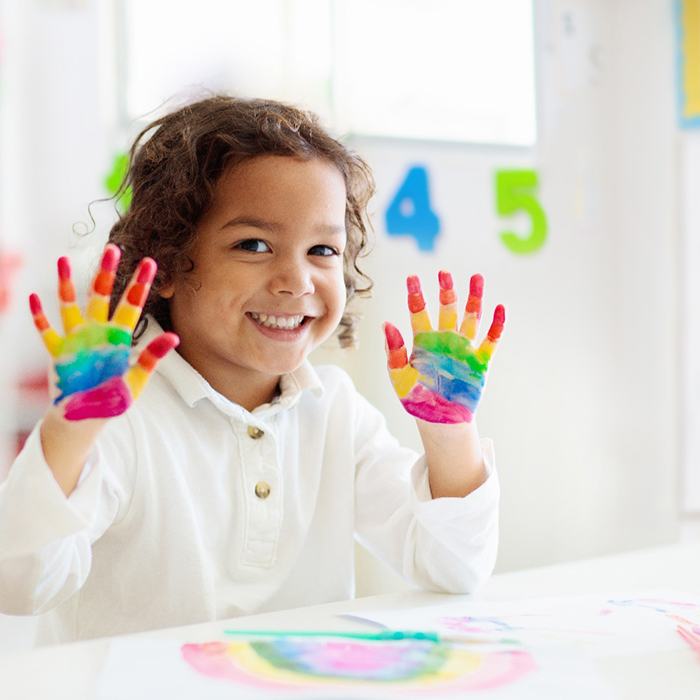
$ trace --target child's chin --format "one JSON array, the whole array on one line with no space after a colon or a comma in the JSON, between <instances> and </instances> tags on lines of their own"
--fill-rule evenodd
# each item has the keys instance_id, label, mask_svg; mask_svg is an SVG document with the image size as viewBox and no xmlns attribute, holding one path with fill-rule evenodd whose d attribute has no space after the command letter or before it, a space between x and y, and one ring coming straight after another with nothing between
<instances>
[{"instance_id":1,"label":"child's chin","mask_svg":"<svg viewBox=\"0 0 700 700\"><path fill-rule=\"evenodd\" d=\"M304 357L281 361L279 357L272 358L267 362L259 362L263 358L258 358L257 367L260 372L275 375L281 375L291 373L300 367L303 363L305 358Z\"/></svg>"}]
</instances>

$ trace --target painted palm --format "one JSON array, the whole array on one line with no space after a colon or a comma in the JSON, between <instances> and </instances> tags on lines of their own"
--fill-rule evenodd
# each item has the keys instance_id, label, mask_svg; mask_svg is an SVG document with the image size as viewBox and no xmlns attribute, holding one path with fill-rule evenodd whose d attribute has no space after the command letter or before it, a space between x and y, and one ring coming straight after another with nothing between
<instances>
[{"instance_id":1,"label":"painted palm","mask_svg":"<svg viewBox=\"0 0 700 700\"><path fill-rule=\"evenodd\" d=\"M469 295L463 320L458 330L457 298L454 290L452 277L448 272L439 271L440 295L439 325L437 330L432 329L418 277L412 276L407 279L408 303L414 337L413 350L409 360L403 338L397 328L388 322L384 326L389 373L394 388L405 409L413 416L432 423L462 423L471 421L482 394L490 361L504 326L505 312L503 305L496 306L490 329L481 344L475 345L481 313L483 280L480 274L471 277Z\"/></svg>"},{"instance_id":2,"label":"painted palm","mask_svg":"<svg viewBox=\"0 0 700 700\"><path fill-rule=\"evenodd\" d=\"M76 295L68 259L63 257L58 260L59 298L64 335L60 335L48 322L38 296L32 293L29 300L35 325L53 360L58 394L53 404L62 403L64 417L69 420L112 417L123 413L140 394L158 361L180 342L174 333L163 333L148 344L134 362L130 362L132 336L150 289L157 267L152 259L144 258L133 275L110 320L109 301L120 256L119 247L109 243L104 250L99 269L94 277L85 317L76 302Z\"/></svg>"}]
</instances>

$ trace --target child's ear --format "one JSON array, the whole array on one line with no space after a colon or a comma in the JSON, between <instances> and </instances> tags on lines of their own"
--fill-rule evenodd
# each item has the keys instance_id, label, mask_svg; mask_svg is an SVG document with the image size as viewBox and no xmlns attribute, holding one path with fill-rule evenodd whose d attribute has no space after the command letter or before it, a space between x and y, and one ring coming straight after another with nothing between
<instances>
[{"instance_id":1,"label":"child's ear","mask_svg":"<svg viewBox=\"0 0 700 700\"><path fill-rule=\"evenodd\" d=\"M159 297L166 299L170 299L174 295L174 291L175 287L174 284L168 284L159 290Z\"/></svg>"}]
</instances>

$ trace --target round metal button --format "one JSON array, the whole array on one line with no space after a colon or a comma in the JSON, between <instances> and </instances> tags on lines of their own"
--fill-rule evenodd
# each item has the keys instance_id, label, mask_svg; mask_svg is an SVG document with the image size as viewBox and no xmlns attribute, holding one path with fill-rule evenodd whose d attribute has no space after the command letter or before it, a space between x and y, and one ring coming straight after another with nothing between
<instances>
[{"instance_id":1,"label":"round metal button","mask_svg":"<svg viewBox=\"0 0 700 700\"><path fill-rule=\"evenodd\" d=\"M248 435L253 439L259 439L264 435L264 431L255 426L250 425L252 426L248 426L247 431Z\"/></svg>"},{"instance_id":2,"label":"round metal button","mask_svg":"<svg viewBox=\"0 0 700 700\"><path fill-rule=\"evenodd\" d=\"M270 485L266 481L261 481L256 484L255 489L255 493L258 498L262 499L266 499L270 495L271 489Z\"/></svg>"}]
</instances>

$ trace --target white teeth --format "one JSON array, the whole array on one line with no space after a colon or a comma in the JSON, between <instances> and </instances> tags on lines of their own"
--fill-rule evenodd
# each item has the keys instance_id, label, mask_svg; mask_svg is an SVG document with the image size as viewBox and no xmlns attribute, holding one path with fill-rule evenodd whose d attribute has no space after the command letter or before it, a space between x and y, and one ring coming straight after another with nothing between
<instances>
[{"instance_id":1,"label":"white teeth","mask_svg":"<svg viewBox=\"0 0 700 700\"><path fill-rule=\"evenodd\" d=\"M260 324L270 328L276 328L289 330L297 328L303 320L304 316L300 315L289 317L280 317L279 319L275 316L262 313L251 312L250 316Z\"/></svg>"}]
</instances>

